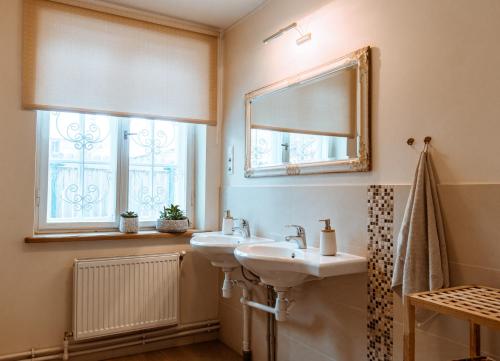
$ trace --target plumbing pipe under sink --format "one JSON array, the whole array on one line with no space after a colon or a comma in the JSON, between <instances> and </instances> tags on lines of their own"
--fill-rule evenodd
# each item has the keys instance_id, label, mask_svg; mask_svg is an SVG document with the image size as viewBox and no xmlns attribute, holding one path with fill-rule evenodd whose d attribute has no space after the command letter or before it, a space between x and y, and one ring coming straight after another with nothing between
<instances>
[{"instance_id":1,"label":"plumbing pipe under sink","mask_svg":"<svg viewBox=\"0 0 500 361\"><path fill-rule=\"evenodd\" d=\"M267 341L268 361L276 361L276 320L273 314L267 312ZM272 286L267 285L267 304L271 306L275 304L276 295Z\"/></svg>"},{"instance_id":2,"label":"plumbing pipe under sink","mask_svg":"<svg viewBox=\"0 0 500 361\"><path fill-rule=\"evenodd\" d=\"M243 313L243 336L242 345L243 361L251 361L252 358L251 353L251 347L250 343L251 335L250 337L251 327L251 308L247 305L242 303ZM235 285L242 289L242 299L251 299L251 292L245 281L239 280L230 280L231 287Z\"/></svg>"},{"instance_id":3,"label":"plumbing pipe under sink","mask_svg":"<svg viewBox=\"0 0 500 361\"><path fill-rule=\"evenodd\" d=\"M243 304L243 341L242 345L243 361L251 361L252 358L251 353L250 344L250 340L251 336L250 335L251 315L251 311L248 305ZM247 287L242 288L243 298L250 298L250 291Z\"/></svg>"},{"instance_id":4,"label":"plumbing pipe under sink","mask_svg":"<svg viewBox=\"0 0 500 361\"><path fill-rule=\"evenodd\" d=\"M289 312L295 304L295 300L289 300L287 297L289 288L282 288L274 287L277 294L276 302L274 307L262 304L251 300L247 297L243 296L240 300L241 303L250 307L258 309L262 311L270 313L274 315L277 321L286 321Z\"/></svg>"},{"instance_id":5,"label":"plumbing pipe under sink","mask_svg":"<svg viewBox=\"0 0 500 361\"><path fill-rule=\"evenodd\" d=\"M232 294L232 291L234 283L238 281L232 281L232 276L233 268L223 268L222 270L224 274L224 279L222 287L222 297L225 298L231 298Z\"/></svg>"}]
</instances>

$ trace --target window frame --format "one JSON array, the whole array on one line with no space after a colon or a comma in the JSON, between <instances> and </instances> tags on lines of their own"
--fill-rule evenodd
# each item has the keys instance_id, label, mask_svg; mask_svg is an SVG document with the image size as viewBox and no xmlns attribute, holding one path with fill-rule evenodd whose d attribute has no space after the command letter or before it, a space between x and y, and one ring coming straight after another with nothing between
<instances>
[{"instance_id":1,"label":"window frame","mask_svg":"<svg viewBox=\"0 0 500 361\"><path fill-rule=\"evenodd\" d=\"M114 117L117 121L116 177L115 222L71 222L51 223L47 222L48 180L49 125L49 117L50 111L36 111L36 154L35 197L35 210L34 231L39 234L52 233L107 231L117 231L119 225L120 213L126 211L128 203L129 164L129 142L127 138L130 134L129 130L130 122L128 117ZM196 134L194 125L187 123L186 136L186 152L185 156L186 168L186 214L193 225L194 219L194 175L195 161L194 157L195 151L194 147ZM140 221L140 229L145 230L155 229L156 221Z\"/></svg>"}]
</instances>

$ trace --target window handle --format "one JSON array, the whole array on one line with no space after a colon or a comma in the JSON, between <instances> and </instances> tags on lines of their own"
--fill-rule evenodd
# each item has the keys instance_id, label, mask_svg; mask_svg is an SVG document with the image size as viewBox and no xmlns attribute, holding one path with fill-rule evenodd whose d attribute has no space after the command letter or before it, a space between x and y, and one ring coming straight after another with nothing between
<instances>
[{"instance_id":1,"label":"window handle","mask_svg":"<svg viewBox=\"0 0 500 361\"><path fill-rule=\"evenodd\" d=\"M126 129L123 133L123 136L124 140L128 140L128 137L132 135L136 135L139 133L134 133L128 132Z\"/></svg>"}]
</instances>

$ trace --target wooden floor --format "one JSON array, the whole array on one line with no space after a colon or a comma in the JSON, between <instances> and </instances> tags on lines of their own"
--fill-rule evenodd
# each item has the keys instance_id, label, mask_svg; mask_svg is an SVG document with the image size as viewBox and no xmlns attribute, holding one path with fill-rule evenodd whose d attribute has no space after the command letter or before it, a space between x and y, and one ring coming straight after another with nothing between
<instances>
[{"instance_id":1,"label":"wooden floor","mask_svg":"<svg viewBox=\"0 0 500 361\"><path fill-rule=\"evenodd\" d=\"M223 344L217 341L209 342L171 348L163 350L135 355L110 359L113 361L241 361L241 356L236 353Z\"/></svg>"}]
</instances>

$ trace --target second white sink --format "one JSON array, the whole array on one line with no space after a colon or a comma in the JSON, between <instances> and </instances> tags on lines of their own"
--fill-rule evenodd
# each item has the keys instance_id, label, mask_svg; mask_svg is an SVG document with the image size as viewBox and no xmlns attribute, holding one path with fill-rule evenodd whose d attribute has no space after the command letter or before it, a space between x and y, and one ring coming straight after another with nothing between
<instances>
[{"instance_id":1,"label":"second white sink","mask_svg":"<svg viewBox=\"0 0 500 361\"><path fill-rule=\"evenodd\" d=\"M340 252L335 256L321 256L318 248L297 249L295 244L287 242L273 242L275 243L241 245L236 248L234 253L238 261L244 266L260 277L262 282L269 285L280 288L289 288L311 280L334 276L366 272L367 268L367 258Z\"/></svg>"},{"instance_id":2,"label":"second white sink","mask_svg":"<svg viewBox=\"0 0 500 361\"><path fill-rule=\"evenodd\" d=\"M244 238L237 235L225 235L220 232L208 232L204 233L198 233L193 236L190 242L191 245L194 250L201 253L210 260L213 266L229 269L235 268L240 266L234 255L234 249L240 245L273 242L273 240L257 237Z\"/></svg>"}]
</instances>

